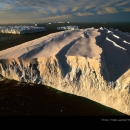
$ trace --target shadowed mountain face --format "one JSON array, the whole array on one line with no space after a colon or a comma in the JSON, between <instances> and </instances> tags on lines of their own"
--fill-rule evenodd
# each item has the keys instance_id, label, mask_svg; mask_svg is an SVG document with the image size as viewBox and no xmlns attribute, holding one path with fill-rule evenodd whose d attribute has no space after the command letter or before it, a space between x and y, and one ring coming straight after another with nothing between
<instances>
[{"instance_id":1,"label":"shadowed mountain face","mask_svg":"<svg viewBox=\"0 0 130 130\"><path fill-rule=\"evenodd\" d=\"M91 100L78 96L77 96L70 94L65 93L44 85L40 85L27 83L20 83L16 81L12 80L4 79L6 80L0 81L0 116L11 116L15 115L22 116L20 115L27 116L35 115L46 116L126 116L126 115L122 113L108 107L102 105Z\"/></svg>"}]
</instances>

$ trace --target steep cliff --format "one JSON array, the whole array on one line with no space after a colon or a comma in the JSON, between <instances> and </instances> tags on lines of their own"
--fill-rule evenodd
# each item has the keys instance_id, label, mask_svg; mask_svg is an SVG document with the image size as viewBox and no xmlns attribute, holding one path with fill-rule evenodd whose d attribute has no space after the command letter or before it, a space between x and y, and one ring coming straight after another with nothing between
<instances>
[{"instance_id":1,"label":"steep cliff","mask_svg":"<svg viewBox=\"0 0 130 130\"><path fill-rule=\"evenodd\" d=\"M99 29L90 28L86 29L82 29L67 31L51 34L47 36L28 42L21 45L4 50L0 52L0 74L4 77L17 80L23 82L30 82L40 84L44 84L55 88L62 91L85 97L100 103L118 110L122 112L130 115L130 105L129 103L130 99L129 72L130 60L128 47L130 46L128 39L129 35L126 37L121 41L119 36L118 36L111 31L107 29L101 28Z\"/></svg>"}]
</instances>

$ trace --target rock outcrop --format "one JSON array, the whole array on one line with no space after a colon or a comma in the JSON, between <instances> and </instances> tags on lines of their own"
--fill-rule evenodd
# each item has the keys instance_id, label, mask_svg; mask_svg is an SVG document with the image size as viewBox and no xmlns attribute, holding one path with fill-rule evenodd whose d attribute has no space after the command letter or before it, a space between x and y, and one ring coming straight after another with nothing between
<instances>
[{"instance_id":1,"label":"rock outcrop","mask_svg":"<svg viewBox=\"0 0 130 130\"><path fill-rule=\"evenodd\" d=\"M129 34L125 34L122 32L112 29L109 30L104 28L97 29L91 28L85 29L69 30L65 31L51 34L47 36L24 43L15 47L0 51L0 74L4 77L17 80L23 82L30 82L40 84L44 84L55 88L62 91L85 97L100 103L118 110L129 115L130 115L130 80L129 76L130 72L130 59L129 50L130 46L129 39Z\"/></svg>"}]
</instances>

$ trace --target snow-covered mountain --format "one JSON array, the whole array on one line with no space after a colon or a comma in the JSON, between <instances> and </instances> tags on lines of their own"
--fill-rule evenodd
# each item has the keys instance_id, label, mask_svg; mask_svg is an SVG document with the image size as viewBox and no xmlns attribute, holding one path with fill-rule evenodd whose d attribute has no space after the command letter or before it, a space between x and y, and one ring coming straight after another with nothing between
<instances>
[{"instance_id":1,"label":"snow-covered mountain","mask_svg":"<svg viewBox=\"0 0 130 130\"><path fill-rule=\"evenodd\" d=\"M24 25L26 26L1 26L0 29L0 33L5 33L18 34L34 33L39 32L45 31L47 30L43 27L30 26Z\"/></svg>"},{"instance_id":2,"label":"snow-covered mountain","mask_svg":"<svg viewBox=\"0 0 130 130\"><path fill-rule=\"evenodd\" d=\"M85 29L67 30L51 34L22 44L2 51L0 51L0 74L7 78L14 79L20 81L29 82L48 85L62 91L85 97L103 104L118 110L122 112L130 115L130 85L129 87L130 81L129 75L130 73L130 37L129 33L124 33L118 30L112 29L101 28L97 29L93 28L87 28Z\"/></svg>"}]
</instances>

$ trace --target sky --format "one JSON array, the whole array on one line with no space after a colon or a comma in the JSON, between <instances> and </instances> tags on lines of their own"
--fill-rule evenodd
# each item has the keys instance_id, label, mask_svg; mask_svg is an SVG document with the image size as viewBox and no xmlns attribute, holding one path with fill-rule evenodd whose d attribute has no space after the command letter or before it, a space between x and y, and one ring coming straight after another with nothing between
<instances>
[{"instance_id":1,"label":"sky","mask_svg":"<svg viewBox=\"0 0 130 130\"><path fill-rule=\"evenodd\" d=\"M0 0L0 24L17 23L35 23L54 22L130 22L130 0Z\"/></svg>"}]
</instances>

